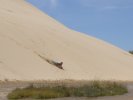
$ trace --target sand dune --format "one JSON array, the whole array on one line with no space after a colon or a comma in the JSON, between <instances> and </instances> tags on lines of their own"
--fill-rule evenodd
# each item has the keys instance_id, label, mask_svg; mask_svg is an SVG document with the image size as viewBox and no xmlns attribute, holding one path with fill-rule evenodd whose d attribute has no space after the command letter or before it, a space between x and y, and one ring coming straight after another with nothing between
<instances>
[{"instance_id":1,"label":"sand dune","mask_svg":"<svg viewBox=\"0 0 133 100\"><path fill-rule=\"evenodd\" d=\"M30 4L23 0L0 0L0 80L6 80L4 79L13 80L51 80L70 79L81 80L102 79L109 80L113 79L118 80L133 80L133 56L122 50L112 45L105 42L75 31L69 29L52 18L37 9ZM58 62L63 61L63 65L64 71L52 65L45 61L42 57Z\"/></svg>"}]
</instances>

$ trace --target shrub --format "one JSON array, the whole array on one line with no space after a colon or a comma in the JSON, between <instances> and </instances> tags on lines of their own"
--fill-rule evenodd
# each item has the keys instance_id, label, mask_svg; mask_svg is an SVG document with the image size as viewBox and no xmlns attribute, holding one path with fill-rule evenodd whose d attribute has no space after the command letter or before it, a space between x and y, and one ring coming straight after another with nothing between
<instances>
[{"instance_id":1,"label":"shrub","mask_svg":"<svg viewBox=\"0 0 133 100\"><path fill-rule=\"evenodd\" d=\"M129 51L129 53L133 54L133 51Z\"/></svg>"},{"instance_id":2,"label":"shrub","mask_svg":"<svg viewBox=\"0 0 133 100\"><path fill-rule=\"evenodd\" d=\"M10 93L9 93L7 97L9 98L7 99L23 99L27 98L38 99L47 99L63 97L91 97L106 96L121 95L128 92L126 87L121 84L119 84L115 82L104 82L98 81L94 81L90 83L91 84L75 87L74 86L68 87L64 85L56 86L50 87L52 86L40 87L38 88L33 86L32 84L31 86L21 89L16 89Z\"/></svg>"}]
</instances>

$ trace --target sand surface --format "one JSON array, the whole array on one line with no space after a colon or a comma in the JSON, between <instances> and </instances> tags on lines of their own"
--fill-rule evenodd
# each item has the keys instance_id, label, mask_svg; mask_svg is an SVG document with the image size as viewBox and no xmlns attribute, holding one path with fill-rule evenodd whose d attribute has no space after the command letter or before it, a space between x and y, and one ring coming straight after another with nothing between
<instances>
[{"instance_id":1,"label":"sand surface","mask_svg":"<svg viewBox=\"0 0 133 100\"><path fill-rule=\"evenodd\" d=\"M95 79L100 80L128 80L133 81L133 56L130 54L110 44L105 42L75 31L69 29L55 20L23 0L0 0L0 80L59 80L63 79L86 80L91 80ZM63 66L64 70L62 70L52 65L47 62L42 58L46 58L58 62L63 62Z\"/></svg>"}]
</instances>

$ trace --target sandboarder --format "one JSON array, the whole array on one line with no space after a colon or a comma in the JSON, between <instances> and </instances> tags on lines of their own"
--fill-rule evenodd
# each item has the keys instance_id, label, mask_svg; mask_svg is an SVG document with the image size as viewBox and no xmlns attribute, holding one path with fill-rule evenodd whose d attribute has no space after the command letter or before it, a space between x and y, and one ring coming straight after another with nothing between
<instances>
[{"instance_id":1,"label":"sandboarder","mask_svg":"<svg viewBox=\"0 0 133 100\"><path fill-rule=\"evenodd\" d=\"M54 65L61 69L63 69L62 64L63 66L63 62L57 63L59 62L53 62Z\"/></svg>"}]
</instances>

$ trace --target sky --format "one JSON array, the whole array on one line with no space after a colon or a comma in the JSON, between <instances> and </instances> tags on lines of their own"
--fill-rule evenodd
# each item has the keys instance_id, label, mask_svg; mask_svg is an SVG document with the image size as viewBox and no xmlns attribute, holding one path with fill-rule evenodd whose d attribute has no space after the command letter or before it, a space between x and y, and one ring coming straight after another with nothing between
<instances>
[{"instance_id":1,"label":"sky","mask_svg":"<svg viewBox=\"0 0 133 100\"><path fill-rule=\"evenodd\" d=\"M127 51L132 50L133 50L133 0L26 0L29 2L34 5L38 8L46 13L50 16L57 20L66 26L72 29L77 31L82 32L91 36L101 39L121 48Z\"/></svg>"}]
</instances>

